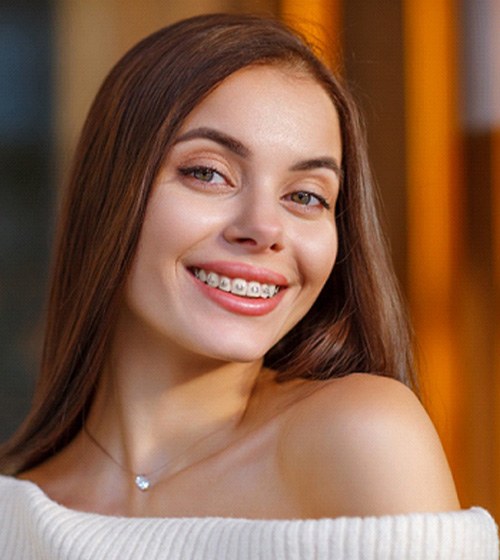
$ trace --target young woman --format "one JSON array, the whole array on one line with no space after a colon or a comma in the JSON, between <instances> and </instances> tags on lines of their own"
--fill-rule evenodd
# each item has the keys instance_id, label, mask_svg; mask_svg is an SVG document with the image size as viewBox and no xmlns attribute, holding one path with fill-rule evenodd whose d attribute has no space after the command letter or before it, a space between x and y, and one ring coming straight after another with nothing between
<instances>
[{"instance_id":1,"label":"young woman","mask_svg":"<svg viewBox=\"0 0 500 560\"><path fill-rule=\"evenodd\" d=\"M298 37L277 21L249 16L209 15L180 22L143 40L114 67L97 96L81 136L61 218L41 374L31 413L17 435L3 448L0 511L0 552L7 558L148 558L473 558L494 558L497 551L495 524L483 509L461 510L439 439L415 394L408 332L380 233L360 126L352 102L338 81Z\"/></svg>"}]
</instances>

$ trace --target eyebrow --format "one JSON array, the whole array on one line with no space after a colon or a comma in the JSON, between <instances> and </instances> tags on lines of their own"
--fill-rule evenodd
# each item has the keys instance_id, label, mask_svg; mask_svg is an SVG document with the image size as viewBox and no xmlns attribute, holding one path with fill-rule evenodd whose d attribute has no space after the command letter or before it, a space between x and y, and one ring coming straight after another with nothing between
<instances>
[{"instance_id":1,"label":"eyebrow","mask_svg":"<svg viewBox=\"0 0 500 560\"><path fill-rule=\"evenodd\" d=\"M241 157L248 158L251 154L251 150L242 143L233 137L215 129L207 127L200 127L188 131L177 138L174 143L175 144L199 138L211 140L228 149L232 152ZM293 171L306 171L321 168L328 169L334 172L340 180L342 172L339 164L335 158L327 157L321 157L302 161L295 164L290 168Z\"/></svg>"},{"instance_id":2,"label":"eyebrow","mask_svg":"<svg viewBox=\"0 0 500 560\"><path fill-rule=\"evenodd\" d=\"M224 133L212 128L205 127L201 127L186 132L186 133L180 136L175 140L174 144L198 138L204 138L215 142L225 147L237 155L243 157L249 157L251 153L249 149L236 139Z\"/></svg>"},{"instance_id":3,"label":"eyebrow","mask_svg":"<svg viewBox=\"0 0 500 560\"><path fill-rule=\"evenodd\" d=\"M336 159L329 157L322 157L320 158L316 158L299 162L293 165L291 168L292 171L306 171L314 169L323 168L333 171L340 180L342 172L339 164Z\"/></svg>"}]
</instances>

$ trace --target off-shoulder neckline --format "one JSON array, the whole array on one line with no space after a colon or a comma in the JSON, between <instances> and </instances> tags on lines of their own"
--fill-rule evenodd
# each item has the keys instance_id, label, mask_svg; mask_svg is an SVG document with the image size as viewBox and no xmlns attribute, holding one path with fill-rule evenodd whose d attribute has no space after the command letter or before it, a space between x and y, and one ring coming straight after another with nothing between
<instances>
[{"instance_id":1,"label":"off-shoulder neckline","mask_svg":"<svg viewBox=\"0 0 500 560\"><path fill-rule=\"evenodd\" d=\"M192 522L223 521L242 524L255 523L296 523L327 522L344 522L348 520L358 521L374 519L400 518L431 515L439 516L446 515L461 515L469 513L482 513L491 518L490 512L479 506L474 506L466 509L438 512L419 512L366 516L346 516L331 518L299 518L273 519L215 516L191 516L169 517L143 517L112 515L72 509L61 504L51 498L35 483L28 480L0 474L0 480L25 488L42 500L53 509L84 518L92 519L101 518L105 520L136 521L165 521Z\"/></svg>"}]
</instances>

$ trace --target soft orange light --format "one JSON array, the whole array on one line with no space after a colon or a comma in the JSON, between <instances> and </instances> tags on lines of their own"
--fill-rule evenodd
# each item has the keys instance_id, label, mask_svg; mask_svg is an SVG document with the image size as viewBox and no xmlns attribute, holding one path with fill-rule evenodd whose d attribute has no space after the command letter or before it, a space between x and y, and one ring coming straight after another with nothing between
<instances>
[{"instance_id":1,"label":"soft orange light","mask_svg":"<svg viewBox=\"0 0 500 560\"><path fill-rule=\"evenodd\" d=\"M450 0L406 0L404 4L406 52L407 138L408 174L409 274L410 301L418 340L423 355L422 370L425 385L429 388L431 413L443 438L452 463L458 463L456 440L460 397L459 366L456 349L457 344L453 313L456 253L459 245L457 228L460 193L458 145L458 125L456 117L457 87L455 50L456 46L454 1Z\"/></svg>"},{"instance_id":2,"label":"soft orange light","mask_svg":"<svg viewBox=\"0 0 500 560\"><path fill-rule=\"evenodd\" d=\"M283 19L306 38L313 45L319 50L319 54L328 53L326 57L336 67L340 67L340 42L341 25L340 18L341 0L310 0L306 2L302 0L282 0L280 13Z\"/></svg>"},{"instance_id":3,"label":"soft orange light","mask_svg":"<svg viewBox=\"0 0 500 560\"><path fill-rule=\"evenodd\" d=\"M493 215L494 255L494 269L495 279L494 284L495 288L494 301L496 316L500 316L500 127L498 125L492 134L492 186L493 199L492 209ZM500 499L500 483L499 479L500 457L500 383L500 339L500 326L497 321L494 336L495 349L494 364L494 370L497 389L494 402L495 406L495 413L494 424L496 427L496 440L494 449L496 450L495 465L496 470L495 483L495 495L497 507L499 509Z\"/></svg>"}]
</instances>

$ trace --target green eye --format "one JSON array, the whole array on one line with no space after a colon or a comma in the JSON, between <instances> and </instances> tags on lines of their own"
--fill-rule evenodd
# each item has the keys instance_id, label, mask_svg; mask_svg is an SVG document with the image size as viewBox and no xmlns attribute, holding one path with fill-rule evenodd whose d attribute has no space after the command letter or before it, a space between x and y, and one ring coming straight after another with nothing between
<instances>
[{"instance_id":1,"label":"green eye","mask_svg":"<svg viewBox=\"0 0 500 560\"><path fill-rule=\"evenodd\" d=\"M193 171L193 177L197 179L202 181L209 182L213 180L215 174L214 170L207 168L198 168Z\"/></svg>"},{"instance_id":2,"label":"green eye","mask_svg":"<svg viewBox=\"0 0 500 560\"><path fill-rule=\"evenodd\" d=\"M302 206L322 206L329 209L329 205L324 198L316 194L304 191L298 191L290 194L290 199L291 201L298 204Z\"/></svg>"},{"instance_id":3,"label":"green eye","mask_svg":"<svg viewBox=\"0 0 500 560\"><path fill-rule=\"evenodd\" d=\"M296 192L291 195L291 199L292 201L302 205L310 205L313 198L311 194L306 192Z\"/></svg>"},{"instance_id":4,"label":"green eye","mask_svg":"<svg viewBox=\"0 0 500 560\"><path fill-rule=\"evenodd\" d=\"M224 177L215 169L210 167L200 166L192 166L194 167L183 168L179 170L182 175L192 177L198 181L206 183L224 183L225 181Z\"/></svg>"}]
</instances>

